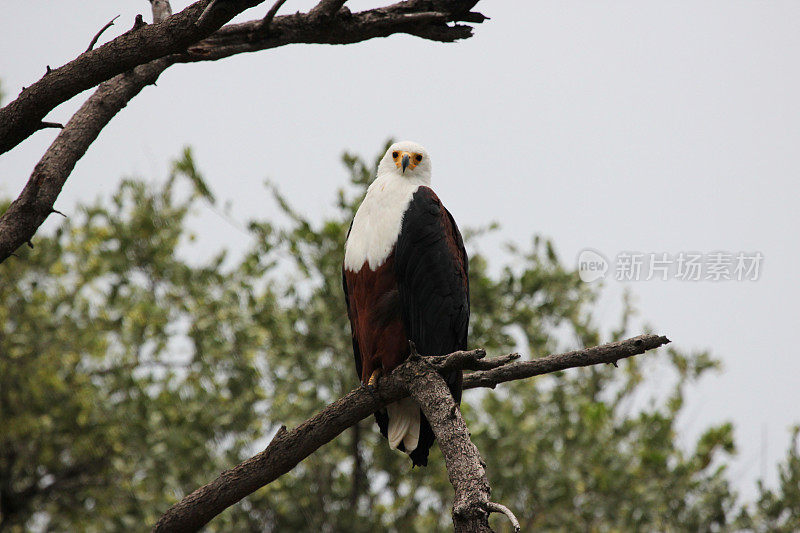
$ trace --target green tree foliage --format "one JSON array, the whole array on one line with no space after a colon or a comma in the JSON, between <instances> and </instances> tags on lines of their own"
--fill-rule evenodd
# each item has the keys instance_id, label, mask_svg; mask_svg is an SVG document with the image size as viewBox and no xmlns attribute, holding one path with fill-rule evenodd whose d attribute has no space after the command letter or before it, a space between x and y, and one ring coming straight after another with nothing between
<instances>
[{"instance_id":1,"label":"green tree foliage","mask_svg":"<svg viewBox=\"0 0 800 533\"><path fill-rule=\"evenodd\" d=\"M333 210L324 217L306 218L272 187L279 218L249 222L250 246L238 255L223 249L201 263L187 261L182 249L192 245L191 213L215 200L187 149L162 185L127 179L112 197L83 206L51 235L37 235L35 248L20 250L0 268L0 529L72 531L144 530L174 501L260 449L279 425L293 426L357 385L340 282L343 244L349 224L376 167L349 153L342 158L352 182L339 191ZM676 424L686 388L717 365L708 355L667 351L621 362L620 367L584 368L465 394L463 408L475 442L486 460L495 498L514 509L526 528L553 531L726 530L735 518L741 527L790 530L797 527L800 469L795 441L777 494L765 489L753 510L739 507L725 477L725 459L734 449L730 424L708 428L690 450L676 446ZM408 458L388 448L369 419L332 441L291 472L212 521L209 531L429 531L449 528L452 492L440 453L434 447L429 468L411 470ZM496 269L474 248L483 230L468 230L472 304L471 344L498 353L516 349L535 358L557 349L598 344L605 340L590 316L596 294L559 260L550 241L535 237L528 248L510 248L510 261ZM654 374L673 383L667 395L648 397L648 383ZM625 336L628 310L612 338ZM501 518L491 518L498 530L507 527Z\"/></svg>"},{"instance_id":2,"label":"green tree foliage","mask_svg":"<svg viewBox=\"0 0 800 533\"><path fill-rule=\"evenodd\" d=\"M43 520L49 529L129 530L154 521L160 511L183 490L215 476L221 466L238 460L244 448L264 433L261 389L253 336L260 334L243 314L241 296L252 279L221 270L222 254L200 267L192 267L179 259L174 251L186 234L185 221L194 197L174 202L171 180L158 192L141 182L125 181L110 202L84 207L74 220L66 220L52 237L37 238L35 249L23 250L0 267L0 409L3 429L0 433L0 480L2 525L21 525Z\"/></svg>"},{"instance_id":3,"label":"green tree foliage","mask_svg":"<svg viewBox=\"0 0 800 533\"><path fill-rule=\"evenodd\" d=\"M778 466L779 484L777 490L772 490L759 482L759 498L753 505L743 509L736 522L738 529L767 533L790 533L800 531L800 447L798 443L800 436L800 426L796 426L793 430L789 448L785 461Z\"/></svg>"}]
</instances>

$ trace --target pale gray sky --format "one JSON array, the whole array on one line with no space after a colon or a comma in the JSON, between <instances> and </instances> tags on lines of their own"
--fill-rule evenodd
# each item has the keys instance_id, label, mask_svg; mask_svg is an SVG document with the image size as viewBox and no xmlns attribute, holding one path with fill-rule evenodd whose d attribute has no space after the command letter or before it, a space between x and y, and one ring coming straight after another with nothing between
<instances>
[{"instance_id":1,"label":"pale gray sky","mask_svg":"<svg viewBox=\"0 0 800 533\"><path fill-rule=\"evenodd\" d=\"M800 290L797 280L800 170L800 4L793 1L559 1L516 2L483 0L478 8L493 19L477 27L473 39L448 45L402 36L339 47L296 45L210 63L174 66L116 117L78 165L56 206L67 214L76 202L112 190L122 174L163 178L169 161L187 144L194 146L199 165L219 198L231 200L239 221L260 214L269 203L262 183L269 176L291 200L314 218L329 209L335 189L347 178L338 161L343 149L371 156L388 136L421 141L432 155L435 187L462 227L499 221L503 228L480 247L491 254L507 239L525 244L534 232L552 237L567 263L588 246L613 259L619 252L758 251L765 256L758 282L608 281L597 317L605 327L615 323L623 289L631 289L642 318L684 349L709 349L724 362L725 373L705 380L692 391L681 429L688 437L715 421L734 420L739 451L730 478L748 496L766 458L770 481L775 481L773 463L784 456L791 424L800 422L800 359L794 339ZM122 15L105 40L129 28L136 13L150 14L146 0L33 0L8 4L0 21L0 76L7 100L42 75L46 65L59 66L84 50L96 31L114 15ZM16 195L56 132L43 130L0 159L0 195ZM241 246L245 240L211 213L197 223L209 244ZM48 119L65 122L86 96L82 95L52 112ZM305 9L310 3L289 0L282 11ZM375 6L378 2L349 2L352 10ZM190 2L173 1L175 12ZM243 17L260 16L266 7Z\"/></svg>"}]
</instances>

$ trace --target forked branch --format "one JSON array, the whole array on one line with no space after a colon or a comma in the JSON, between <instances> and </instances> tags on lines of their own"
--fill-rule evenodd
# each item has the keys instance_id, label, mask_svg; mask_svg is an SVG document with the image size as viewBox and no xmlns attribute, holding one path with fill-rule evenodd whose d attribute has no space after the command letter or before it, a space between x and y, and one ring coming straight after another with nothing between
<instances>
[{"instance_id":1,"label":"forked branch","mask_svg":"<svg viewBox=\"0 0 800 533\"><path fill-rule=\"evenodd\" d=\"M135 24L134 28L97 48L86 51L62 67L56 68L24 90L16 99L0 110L0 153L6 152L36 131L36 125L54 108L77 94L138 66L169 55L182 52L190 45L208 36L239 13L263 0L226 0L202 26L196 26L195 22L208 1L201 0L156 25Z\"/></svg>"},{"instance_id":2,"label":"forked branch","mask_svg":"<svg viewBox=\"0 0 800 533\"><path fill-rule=\"evenodd\" d=\"M154 531L196 531L225 509L243 498L293 469L298 463L351 426L386 405L409 395L409 384L405 378L406 368L421 364L415 360L406 363L381 380L376 395L362 387L353 390L292 430L279 431L265 450L220 475L217 479L196 490L171 507L156 524ZM657 348L670 342L665 336L643 335L629 339L592 348L548 356L543 358L524 362L509 362L496 368L465 375L464 388L493 387L500 383L539 375L575 367L614 362ZM449 364L470 359L451 355L424 359L427 367L449 360ZM484 512L495 512L496 508L482 502ZM453 416L461 417L457 409Z\"/></svg>"},{"instance_id":3,"label":"forked branch","mask_svg":"<svg viewBox=\"0 0 800 533\"><path fill-rule=\"evenodd\" d=\"M485 469L486 464L481 457L477 447L471 442L468 428L445 382L434 366L418 355L412 347L412 353L407 362L393 372L405 382L411 396L423 411L433 430L443 454L449 478L455 492L452 513L455 533L478 532L490 532L489 521L490 486ZM454 358L450 361L470 362L469 358Z\"/></svg>"},{"instance_id":4,"label":"forked branch","mask_svg":"<svg viewBox=\"0 0 800 533\"><path fill-rule=\"evenodd\" d=\"M154 23L147 25L139 15L132 29L97 48L91 49L62 67L47 70L41 79L21 92L19 97L0 110L0 155L40 129L61 125L42 121L52 109L83 90L101 84L96 92L72 118L36 166L23 191L0 218L0 262L8 258L18 247L31 240L38 228L53 210L55 201L75 165L108 122L137 94L174 63L216 60L240 53L269 49L295 43L348 44L399 33L406 33L432 40L450 42L471 36L472 27L457 22L482 22L487 17L471 11L477 0L410 0L351 14L342 0L322 0L310 12L275 16L284 1L276 0L263 19L220 27L225 22L248 7L260 4L264 0L248 0L198 1L173 16L168 0L150 0ZM125 95L108 103L103 95ZM108 25L93 38L93 45Z\"/></svg>"}]
</instances>

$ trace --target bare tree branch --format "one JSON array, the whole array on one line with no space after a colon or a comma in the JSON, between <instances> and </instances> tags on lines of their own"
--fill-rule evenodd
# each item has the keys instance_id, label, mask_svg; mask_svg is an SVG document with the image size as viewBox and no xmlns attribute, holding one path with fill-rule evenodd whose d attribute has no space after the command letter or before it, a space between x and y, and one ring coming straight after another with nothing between
<instances>
[{"instance_id":1,"label":"bare tree branch","mask_svg":"<svg viewBox=\"0 0 800 533\"><path fill-rule=\"evenodd\" d=\"M19 247L30 240L37 229L54 210L54 204L65 182L75 165L108 122L137 94L148 84L153 84L164 69L174 62L169 58L161 58L103 83L73 116L63 128L34 169L27 183L18 198L14 200L0 219L0 260L4 260Z\"/></svg>"},{"instance_id":2,"label":"bare tree branch","mask_svg":"<svg viewBox=\"0 0 800 533\"><path fill-rule=\"evenodd\" d=\"M134 23L132 28L131 31L137 30L147 25L147 24L144 20L142 15L141 14L137 14L134 20Z\"/></svg>"},{"instance_id":3,"label":"bare tree branch","mask_svg":"<svg viewBox=\"0 0 800 533\"><path fill-rule=\"evenodd\" d=\"M576 367L589 366L603 363L615 365L618 360L640 354L671 342L666 337L653 335L642 335L634 338L589 348L535 359L528 361L512 363L492 370L474 372L464 376L463 388L468 389L480 387L494 388L498 384L510 381L522 379Z\"/></svg>"},{"instance_id":4,"label":"bare tree branch","mask_svg":"<svg viewBox=\"0 0 800 533\"><path fill-rule=\"evenodd\" d=\"M491 491L485 468L486 464L481 457L477 447L471 442L469 431L458 407L441 375L428 363L413 350L409 359L392 373L404 381L411 396L421 408L432 428L444 457L449 479L455 491L452 512L455 533L479 532L486 533L491 532L488 522L489 511L487 507Z\"/></svg>"},{"instance_id":5,"label":"bare tree branch","mask_svg":"<svg viewBox=\"0 0 800 533\"><path fill-rule=\"evenodd\" d=\"M172 9L170 4L168 0L149 0L151 4L151 7L153 15L153 19L154 23L159 22L171 16L172 14Z\"/></svg>"},{"instance_id":6,"label":"bare tree branch","mask_svg":"<svg viewBox=\"0 0 800 533\"><path fill-rule=\"evenodd\" d=\"M505 506L501 504L494 502L487 502L487 510L490 512L501 513L505 515L509 520L512 523L512 527L516 533L520 532L520 524L518 520L511 510Z\"/></svg>"},{"instance_id":7,"label":"bare tree branch","mask_svg":"<svg viewBox=\"0 0 800 533\"><path fill-rule=\"evenodd\" d=\"M153 529L158 532L179 531L196 531L229 506L288 472L309 455L357 422L389 403L399 400L409 394L406 382L400 375L404 370L398 370L380 380L376 393L362 387L355 389L290 431L280 430L265 450L221 474L218 478L188 495L165 512ZM643 335L638 337L592 348L554 355L531 361L507 364L496 369L477 372L464 376L464 388L493 387L499 383L562 370L572 367L615 362L659 347L670 342L665 336ZM424 358L434 364L450 359L450 363L466 359L460 356L450 358L452 354L447 356ZM513 368L512 372L500 372L507 368Z\"/></svg>"},{"instance_id":8,"label":"bare tree branch","mask_svg":"<svg viewBox=\"0 0 800 533\"><path fill-rule=\"evenodd\" d=\"M64 125L59 123L51 122L43 122L45 121L41 122L37 125L37 130L49 128L63 129Z\"/></svg>"},{"instance_id":9,"label":"bare tree branch","mask_svg":"<svg viewBox=\"0 0 800 533\"><path fill-rule=\"evenodd\" d=\"M147 25L140 21L129 31L96 49L90 49L65 65L50 71L46 76L22 91L18 98L0 110L0 153L6 152L36 131L35 125L57 106L79 93L134 67L164 56L180 53L212 33L245 9L260 4L264 0L227 0L213 4L208 0L200 0L172 17L165 0L151 0L154 11L159 13L153 25ZM355 14L339 9L345 3L341 0L323 0L310 12L280 17L272 38L253 39L265 26L262 20L230 25L218 34L222 42L210 41L195 50L195 54L183 58L182 62L215 59L243 52L267 49L291 43L314 43L347 44L397 33L406 33L437 41L450 42L471 36L471 27L457 24L449 27L448 22L464 22L479 23L487 19L482 14L469 11L477 2L473 0L409 0Z\"/></svg>"},{"instance_id":10,"label":"bare tree branch","mask_svg":"<svg viewBox=\"0 0 800 533\"><path fill-rule=\"evenodd\" d=\"M212 10L217 4L217 0L211 0L207 5L198 18L195 22L195 25L199 26L208 18L209 14Z\"/></svg>"},{"instance_id":11,"label":"bare tree branch","mask_svg":"<svg viewBox=\"0 0 800 533\"><path fill-rule=\"evenodd\" d=\"M107 22L106 25L101 28L98 32L94 34L94 36L86 49L87 53L91 50L97 42L101 35L109 28L114 25L114 21L118 19L120 15L118 15ZM50 67L48 65L48 71L50 71Z\"/></svg>"},{"instance_id":12,"label":"bare tree branch","mask_svg":"<svg viewBox=\"0 0 800 533\"><path fill-rule=\"evenodd\" d=\"M113 18L97 32L91 41L87 48L85 52L88 52L92 50L100 37L104 32L114 24L114 21L121 15L118 15ZM48 65L48 74L51 70Z\"/></svg>"},{"instance_id":13,"label":"bare tree branch","mask_svg":"<svg viewBox=\"0 0 800 533\"><path fill-rule=\"evenodd\" d=\"M137 27L93 50L87 51L65 65L54 70L24 90L16 99L0 110L0 153L6 152L36 131L36 126L53 108L79 93L128 70L158 58L184 51L190 45L208 36L239 13L262 2L264 0L225 0L200 27L195 22L209 0L200 0L177 14L159 23Z\"/></svg>"},{"instance_id":14,"label":"bare tree branch","mask_svg":"<svg viewBox=\"0 0 800 533\"><path fill-rule=\"evenodd\" d=\"M257 27L257 31L266 33L269 29L270 24L275 17L277 13L280 8L284 4L286 0L276 0L275 2L267 12L262 20L258 23Z\"/></svg>"},{"instance_id":15,"label":"bare tree branch","mask_svg":"<svg viewBox=\"0 0 800 533\"><path fill-rule=\"evenodd\" d=\"M259 4L264 0L225 0L211 10L200 31L193 25L209 0L201 0L173 16L167 0L150 0L155 24L147 25L138 16L136 28L55 70L48 69L43 78L27 89L13 102L0 110L0 154L42 127L58 127L53 123L40 122L49 110L78 92L103 80L108 75L134 65L140 66L106 81L73 117L39 162L22 192L0 219L0 262L8 258L16 248L29 241L49 214L69 174L105 125L147 84L153 84L163 70L175 63L215 60L240 53L268 49L292 43L348 44L398 33L406 33L437 41L450 42L471 36L471 27L448 23L459 21L481 22L487 17L469 11L475 4L475 0L410 0L353 14L344 8L329 17L300 13L278 17L268 12L264 19L226 26L204 41L197 42L214 28L246 7ZM147 59L168 50L176 51L154 60ZM325 5L328 10L334 3L322 1L317 7ZM111 98L108 94L128 95L121 99ZM103 98L113 100L107 108ZM280 8L280 0L269 11ZM268 31L264 31L264 20L268 22ZM114 57L118 51L122 59Z\"/></svg>"},{"instance_id":16,"label":"bare tree branch","mask_svg":"<svg viewBox=\"0 0 800 533\"><path fill-rule=\"evenodd\" d=\"M346 0L322 0L308 13L313 16L331 17L337 13L342 8L346 2Z\"/></svg>"},{"instance_id":17,"label":"bare tree branch","mask_svg":"<svg viewBox=\"0 0 800 533\"><path fill-rule=\"evenodd\" d=\"M267 32L263 32L262 21L252 21L227 25L208 38L190 47L187 53L178 62L187 62L215 60L241 53L259 51L295 43L320 44L349 44L400 33L404 33L439 42L452 42L471 37L473 27L454 23L463 22L479 23L487 19L482 14L469 11L464 2L410 0L385 7L354 13L343 10L333 17L312 16L311 12L274 17ZM466 2L471 7L476 2Z\"/></svg>"},{"instance_id":18,"label":"bare tree branch","mask_svg":"<svg viewBox=\"0 0 800 533\"><path fill-rule=\"evenodd\" d=\"M63 214L54 209L54 202L75 165L108 122L136 95L147 85L154 84L161 73L174 62L174 58L161 58L104 82L73 116L65 127L59 124L48 125L42 127L60 127L62 130L36 166L28 182L20 195L0 218L0 262L25 242L29 242L35 231L51 213ZM167 0L156 0L152 3L153 17L156 22L169 15L171 8Z\"/></svg>"},{"instance_id":19,"label":"bare tree branch","mask_svg":"<svg viewBox=\"0 0 800 533\"><path fill-rule=\"evenodd\" d=\"M470 370L490 370L507 364L520 358L520 354L514 353L489 359L485 359L486 354L484 349L477 349L475 350L454 352L445 356L428 357L426 360L438 371L442 372L455 369Z\"/></svg>"}]
</instances>

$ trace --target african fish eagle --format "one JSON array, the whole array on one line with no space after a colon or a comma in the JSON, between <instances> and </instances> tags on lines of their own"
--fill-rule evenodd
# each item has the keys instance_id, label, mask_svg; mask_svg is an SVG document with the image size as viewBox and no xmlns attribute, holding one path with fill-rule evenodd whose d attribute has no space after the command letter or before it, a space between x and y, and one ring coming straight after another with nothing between
<instances>
[{"instance_id":1,"label":"african fish eagle","mask_svg":"<svg viewBox=\"0 0 800 533\"><path fill-rule=\"evenodd\" d=\"M389 373L409 356L411 340L420 354L428 356L443 355L466 349L469 314L469 289L467 256L459 230L453 218L431 188L431 159L420 144L405 141L393 144L380 161L376 177L354 217L346 242L343 269L343 285L352 334L356 371L363 385L373 387L380 375ZM375 413L377 424L392 448L408 453L415 467L427 465L428 452L434 441L433 431L417 404L410 398L404 398ZM460 403L463 372L459 370L442 374L455 400Z\"/></svg>"}]
</instances>

